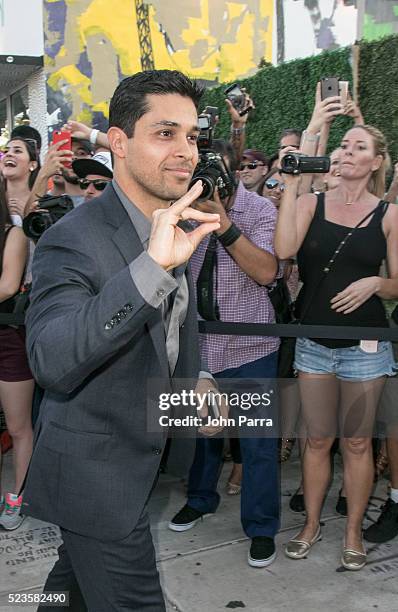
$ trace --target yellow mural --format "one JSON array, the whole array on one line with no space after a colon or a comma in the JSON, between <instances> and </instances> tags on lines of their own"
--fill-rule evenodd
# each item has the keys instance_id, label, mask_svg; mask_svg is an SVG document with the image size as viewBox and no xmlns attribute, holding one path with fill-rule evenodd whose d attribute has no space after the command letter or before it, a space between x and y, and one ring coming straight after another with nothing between
<instances>
[{"instance_id":1,"label":"yellow mural","mask_svg":"<svg viewBox=\"0 0 398 612\"><path fill-rule=\"evenodd\" d=\"M262 59L272 62L272 32L274 25L274 0L152 0L45 0L46 62L49 87L55 105L64 103L74 117L86 120L95 113L106 116L109 99L121 78L142 69L142 58L147 52L145 68L152 66L158 69L177 69L210 83L225 82L252 75Z\"/></svg>"}]
</instances>

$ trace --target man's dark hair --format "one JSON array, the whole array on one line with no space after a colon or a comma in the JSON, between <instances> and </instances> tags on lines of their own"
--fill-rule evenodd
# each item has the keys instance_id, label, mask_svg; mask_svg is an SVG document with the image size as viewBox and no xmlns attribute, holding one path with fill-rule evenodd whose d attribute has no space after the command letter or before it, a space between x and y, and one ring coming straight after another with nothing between
<instances>
[{"instance_id":1,"label":"man's dark hair","mask_svg":"<svg viewBox=\"0 0 398 612\"><path fill-rule=\"evenodd\" d=\"M302 130L297 128L287 128L283 129L279 139L280 142L282 138L286 136L293 135L298 136L296 137L301 138L302 134Z\"/></svg>"},{"instance_id":2,"label":"man's dark hair","mask_svg":"<svg viewBox=\"0 0 398 612\"><path fill-rule=\"evenodd\" d=\"M230 172L235 173L239 168L239 161L234 148L231 143L222 139L215 139L212 144L212 148L215 152L228 159Z\"/></svg>"},{"instance_id":3,"label":"man's dark hair","mask_svg":"<svg viewBox=\"0 0 398 612\"><path fill-rule=\"evenodd\" d=\"M10 140L17 138L32 139L36 141L38 150L40 152L42 144L42 139L40 134L38 130L31 126L27 125L20 125L15 127L14 127L11 133Z\"/></svg>"},{"instance_id":4,"label":"man's dark hair","mask_svg":"<svg viewBox=\"0 0 398 612\"><path fill-rule=\"evenodd\" d=\"M163 70L152 70L138 73L126 78L118 85L110 102L109 117L109 127L119 127L129 138L133 137L135 124L141 117L149 111L147 96L152 94L157 95L178 94L191 99L197 109L204 89L197 82L190 79L179 71Z\"/></svg>"}]
</instances>

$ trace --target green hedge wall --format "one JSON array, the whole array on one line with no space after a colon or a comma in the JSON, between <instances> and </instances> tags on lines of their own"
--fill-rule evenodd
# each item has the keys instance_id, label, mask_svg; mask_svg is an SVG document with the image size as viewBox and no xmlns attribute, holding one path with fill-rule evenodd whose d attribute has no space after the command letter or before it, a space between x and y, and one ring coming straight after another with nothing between
<instances>
[{"instance_id":1,"label":"green hedge wall","mask_svg":"<svg viewBox=\"0 0 398 612\"><path fill-rule=\"evenodd\" d=\"M390 36L380 40L360 45L359 80L359 92L361 108L367 122L379 128L384 133L388 140L390 155L393 162L398 162L398 36Z\"/></svg>"},{"instance_id":2,"label":"green hedge wall","mask_svg":"<svg viewBox=\"0 0 398 612\"><path fill-rule=\"evenodd\" d=\"M247 146L259 148L270 154L276 151L280 134L283 128L290 127L305 128L310 118L314 104L316 83L323 76L338 76L343 80L348 80L352 84L351 48L345 48L334 51L326 52L311 57L261 69L252 77L238 82L250 92L255 102L256 108L251 114L247 126ZM360 44L360 105L366 121L380 127L389 137L393 160L398 160L398 36L391 36L376 42ZM222 110L216 136L229 138L229 116L226 110L224 93L225 85L205 91L202 109L206 105L218 106ZM329 150L336 148L345 130L352 125L352 119L340 117L333 122L329 143Z\"/></svg>"}]
</instances>

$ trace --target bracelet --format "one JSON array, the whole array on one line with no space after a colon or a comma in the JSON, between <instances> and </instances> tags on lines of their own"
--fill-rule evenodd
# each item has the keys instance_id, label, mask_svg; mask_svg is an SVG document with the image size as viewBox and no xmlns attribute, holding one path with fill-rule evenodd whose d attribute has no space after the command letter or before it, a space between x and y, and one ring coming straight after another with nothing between
<instances>
[{"instance_id":1,"label":"bracelet","mask_svg":"<svg viewBox=\"0 0 398 612\"><path fill-rule=\"evenodd\" d=\"M302 139L303 141L306 140L309 142L318 142L320 137L319 134L311 134L305 130L304 130L302 134Z\"/></svg>"},{"instance_id":2,"label":"bracelet","mask_svg":"<svg viewBox=\"0 0 398 612\"><path fill-rule=\"evenodd\" d=\"M227 247L231 246L242 234L241 230L233 223L232 223L230 227L222 234L217 236L218 239L222 246Z\"/></svg>"},{"instance_id":3,"label":"bracelet","mask_svg":"<svg viewBox=\"0 0 398 612\"><path fill-rule=\"evenodd\" d=\"M235 135L239 135L243 132L245 131L246 127L245 123L244 125L243 123L242 126L238 128L233 127L233 125L231 125L231 134Z\"/></svg>"},{"instance_id":4,"label":"bracelet","mask_svg":"<svg viewBox=\"0 0 398 612\"><path fill-rule=\"evenodd\" d=\"M99 133L99 130L97 129L92 129L90 134L90 138L89 139L91 144L95 145L97 141L97 137Z\"/></svg>"}]
</instances>

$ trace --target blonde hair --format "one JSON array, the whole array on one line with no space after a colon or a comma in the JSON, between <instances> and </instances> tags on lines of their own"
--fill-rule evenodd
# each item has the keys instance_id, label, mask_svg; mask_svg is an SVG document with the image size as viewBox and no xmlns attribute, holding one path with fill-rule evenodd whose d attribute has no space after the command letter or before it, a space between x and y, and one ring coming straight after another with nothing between
<instances>
[{"instance_id":1,"label":"blonde hair","mask_svg":"<svg viewBox=\"0 0 398 612\"><path fill-rule=\"evenodd\" d=\"M368 133L372 137L375 155L376 156L380 155L383 161L377 170L373 171L368 183L367 188L369 192L378 197L383 198L385 194L385 190L386 172L390 165L390 158L388 154L387 142L383 133L377 128L373 126L365 124L366 125L356 125L353 127L362 129Z\"/></svg>"}]
</instances>

